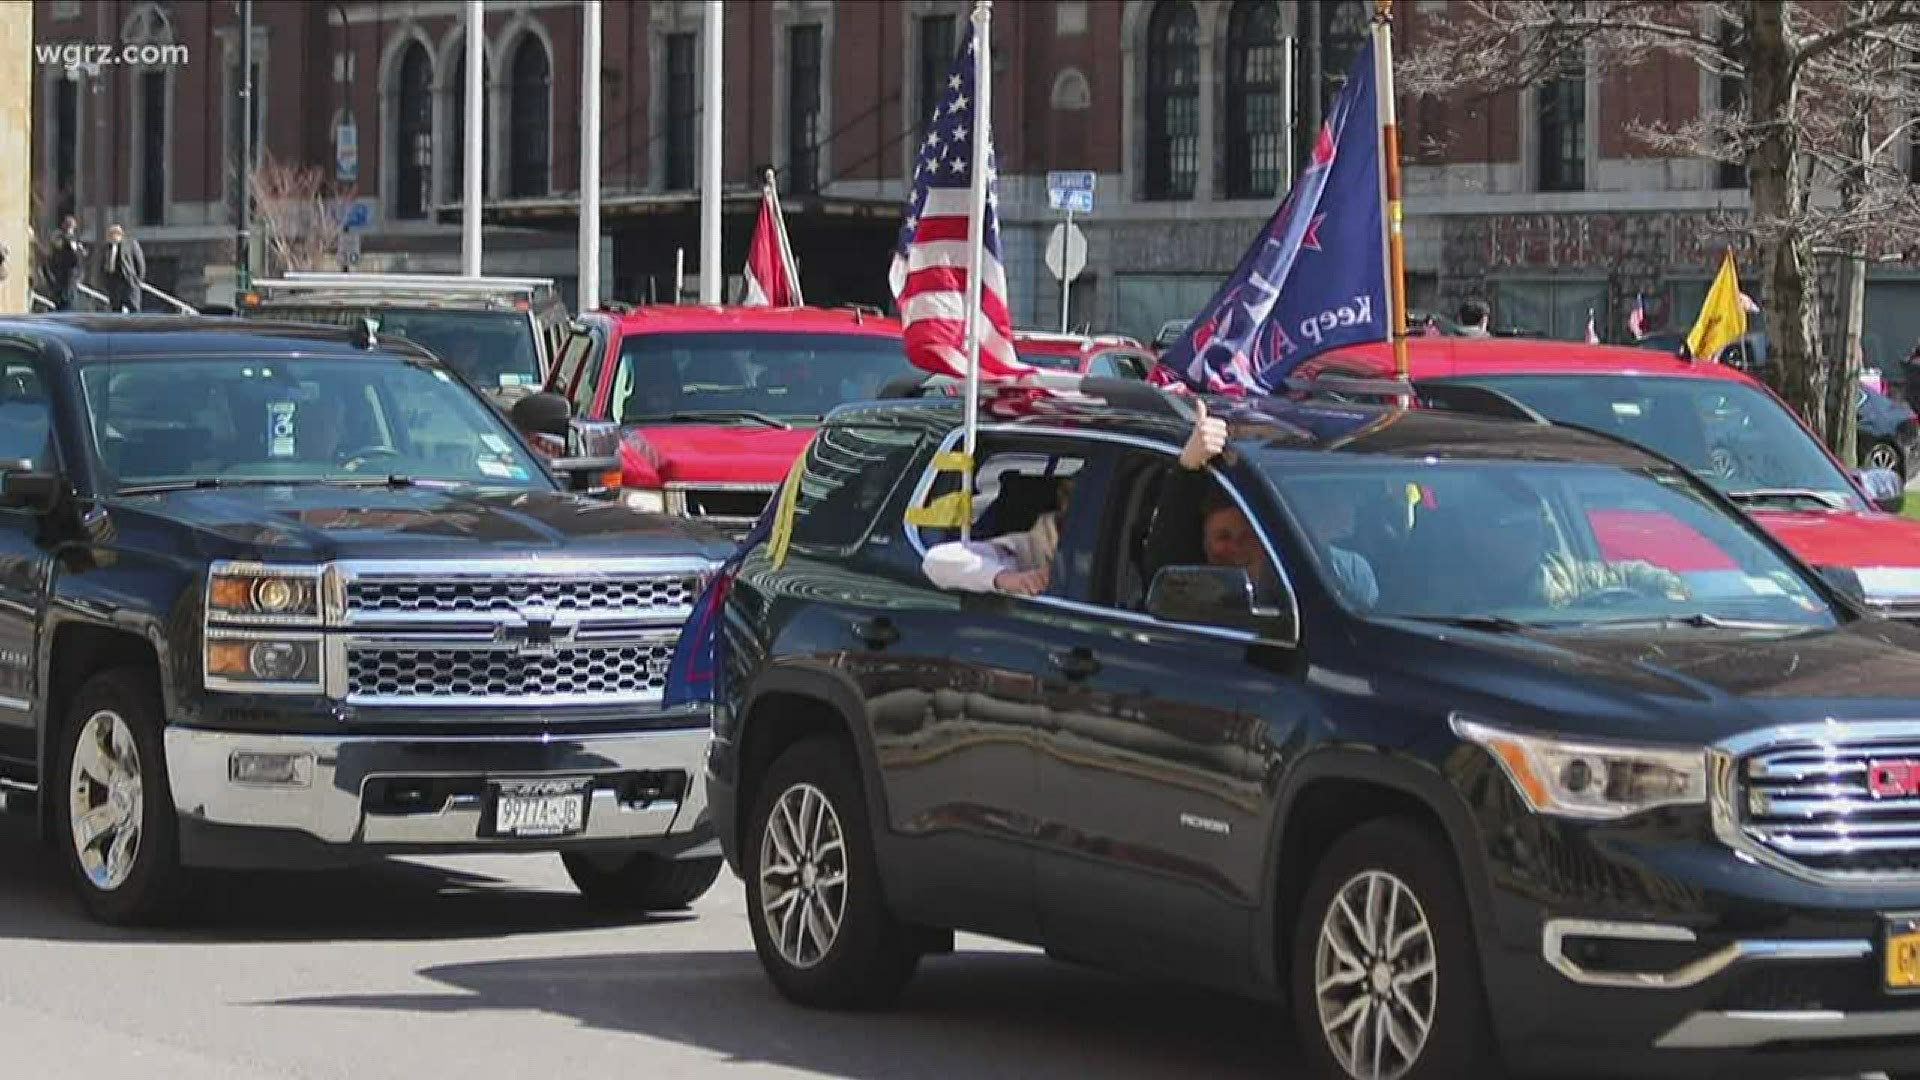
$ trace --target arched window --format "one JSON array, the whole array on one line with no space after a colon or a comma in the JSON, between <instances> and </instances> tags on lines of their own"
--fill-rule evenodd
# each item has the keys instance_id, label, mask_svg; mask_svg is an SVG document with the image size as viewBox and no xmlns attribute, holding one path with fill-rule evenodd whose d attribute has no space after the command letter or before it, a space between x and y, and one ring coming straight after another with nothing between
<instances>
[{"instance_id":1,"label":"arched window","mask_svg":"<svg viewBox=\"0 0 1920 1080\"><path fill-rule=\"evenodd\" d=\"M1146 44L1146 119L1147 123L1145 193L1148 198L1192 199L1199 170L1199 39L1197 14L1188 0L1160 0L1150 19Z\"/></svg>"},{"instance_id":2,"label":"arched window","mask_svg":"<svg viewBox=\"0 0 1920 1080\"><path fill-rule=\"evenodd\" d=\"M446 168L448 201L457 202L464 197L464 173L466 150L466 77L465 66L466 46L464 40L458 44L454 57L452 73L444 89L451 136L449 146L451 155ZM481 94L482 102L481 172L483 192L486 188L487 162L490 158L491 147L485 134L490 128L492 97L487 88L489 74L483 57Z\"/></svg>"},{"instance_id":3,"label":"arched window","mask_svg":"<svg viewBox=\"0 0 1920 1080\"><path fill-rule=\"evenodd\" d=\"M1284 78L1285 43L1282 36L1279 6L1276 0L1238 0L1229 17L1226 104L1227 195L1234 198L1271 197L1279 191L1287 150Z\"/></svg>"},{"instance_id":4,"label":"arched window","mask_svg":"<svg viewBox=\"0 0 1920 1080\"><path fill-rule=\"evenodd\" d=\"M544 43L530 32L522 38L513 55L511 63L510 114L511 127L509 192L514 198L547 195L550 188L549 151L551 119L551 66Z\"/></svg>"},{"instance_id":5,"label":"arched window","mask_svg":"<svg viewBox=\"0 0 1920 1080\"><path fill-rule=\"evenodd\" d=\"M431 183L433 159L433 99L432 60L425 46L416 41L407 45L400 61L394 87L393 114L397 120L395 146L397 161L394 214L400 219L419 219L425 217L431 200Z\"/></svg>"}]
</instances>

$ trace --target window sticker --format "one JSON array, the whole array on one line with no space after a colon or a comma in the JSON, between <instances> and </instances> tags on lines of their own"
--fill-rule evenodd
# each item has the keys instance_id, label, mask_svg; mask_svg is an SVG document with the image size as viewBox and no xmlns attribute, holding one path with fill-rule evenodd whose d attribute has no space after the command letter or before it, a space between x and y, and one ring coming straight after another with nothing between
<instances>
[{"instance_id":1,"label":"window sticker","mask_svg":"<svg viewBox=\"0 0 1920 1080\"><path fill-rule=\"evenodd\" d=\"M269 440L268 453L271 458L290 458L296 455L295 432L295 422L296 404L290 401L273 401L267 403Z\"/></svg>"},{"instance_id":2,"label":"window sticker","mask_svg":"<svg viewBox=\"0 0 1920 1080\"><path fill-rule=\"evenodd\" d=\"M480 437L484 446L496 454L504 456L510 455L510 448L506 441L496 434L488 433L483 433Z\"/></svg>"}]
</instances>

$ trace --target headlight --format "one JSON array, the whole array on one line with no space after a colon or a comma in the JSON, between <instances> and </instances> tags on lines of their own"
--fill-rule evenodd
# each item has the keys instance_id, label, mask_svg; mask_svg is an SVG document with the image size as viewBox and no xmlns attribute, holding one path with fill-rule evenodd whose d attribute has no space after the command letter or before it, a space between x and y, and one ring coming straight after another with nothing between
<instances>
[{"instance_id":1,"label":"headlight","mask_svg":"<svg viewBox=\"0 0 1920 1080\"><path fill-rule=\"evenodd\" d=\"M1706 800L1707 774L1706 750L1661 748L1569 740L1512 732L1469 720L1456 714L1451 720L1454 733L1492 753L1532 809L1538 813L1594 820L1616 819L1659 806L1703 804Z\"/></svg>"},{"instance_id":2,"label":"headlight","mask_svg":"<svg viewBox=\"0 0 1920 1080\"><path fill-rule=\"evenodd\" d=\"M209 619L292 624L314 624L323 621L323 576L318 567L286 567L241 563L219 563L212 569L207 588L207 611Z\"/></svg>"},{"instance_id":3,"label":"headlight","mask_svg":"<svg viewBox=\"0 0 1920 1080\"><path fill-rule=\"evenodd\" d=\"M627 491L621 496L625 505L638 511L652 513L663 513L666 509L665 492L657 490L636 489Z\"/></svg>"},{"instance_id":4,"label":"headlight","mask_svg":"<svg viewBox=\"0 0 1920 1080\"><path fill-rule=\"evenodd\" d=\"M324 687L322 641L318 635L273 634L224 634L210 631L205 645L205 673L207 686L212 689L272 693L321 693Z\"/></svg>"}]
</instances>

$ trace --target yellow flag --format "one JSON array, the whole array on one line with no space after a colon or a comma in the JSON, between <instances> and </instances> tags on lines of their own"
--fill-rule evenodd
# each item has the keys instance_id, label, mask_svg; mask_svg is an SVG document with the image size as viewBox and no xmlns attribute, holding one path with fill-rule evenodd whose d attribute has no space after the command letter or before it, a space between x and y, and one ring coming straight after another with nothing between
<instances>
[{"instance_id":1,"label":"yellow flag","mask_svg":"<svg viewBox=\"0 0 1920 1080\"><path fill-rule=\"evenodd\" d=\"M1747 332L1747 319L1741 296L1733 252L1729 247L1708 293L1696 322L1687 338L1689 354L1697 360L1715 362L1725 347L1741 340Z\"/></svg>"},{"instance_id":2,"label":"yellow flag","mask_svg":"<svg viewBox=\"0 0 1920 1080\"><path fill-rule=\"evenodd\" d=\"M777 569L783 566L788 552L798 495L808 453L804 450L795 460L786 479L777 494L775 512L768 543L768 552L772 566Z\"/></svg>"}]
</instances>

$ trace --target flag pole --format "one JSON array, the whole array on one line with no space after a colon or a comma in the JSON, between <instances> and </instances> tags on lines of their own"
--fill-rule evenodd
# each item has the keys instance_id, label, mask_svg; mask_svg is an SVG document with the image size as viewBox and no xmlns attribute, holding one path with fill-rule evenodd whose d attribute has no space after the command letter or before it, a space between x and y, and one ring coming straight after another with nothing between
<instances>
[{"instance_id":1,"label":"flag pole","mask_svg":"<svg viewBox=\"0 0 1920 1080\"><path fill-rule=\"evenodd\" d=\"M990 48L991 0L977 0L972 13L975 86L971 184L968 219L969 269L967 277L965 321L965 347L967 362L967 380L964 414L963 454L966 462L961 477L963 494L971 491L978 422L981 331L981 302L985 261L985 219L990 158L991 92ZM961 521L962 540L970 539L971 513Z\"/></svg>"},{"instance_id":2,"label":"flag pole","mask_svg":"<svg viewBox=\"0 0 1920 1080\"><path fill-rule=\"evenodd\" d=\"M1383 188L1387 282L1391 323L1390 327L1396 378L1405 382L1409 374L1402 197L1399 152L1400 141L1394 92L1391 30L1392 0L1377 0L1373 27L1376 103L1381 131L1382 184Z\"/></svg>"}]
</instances>

